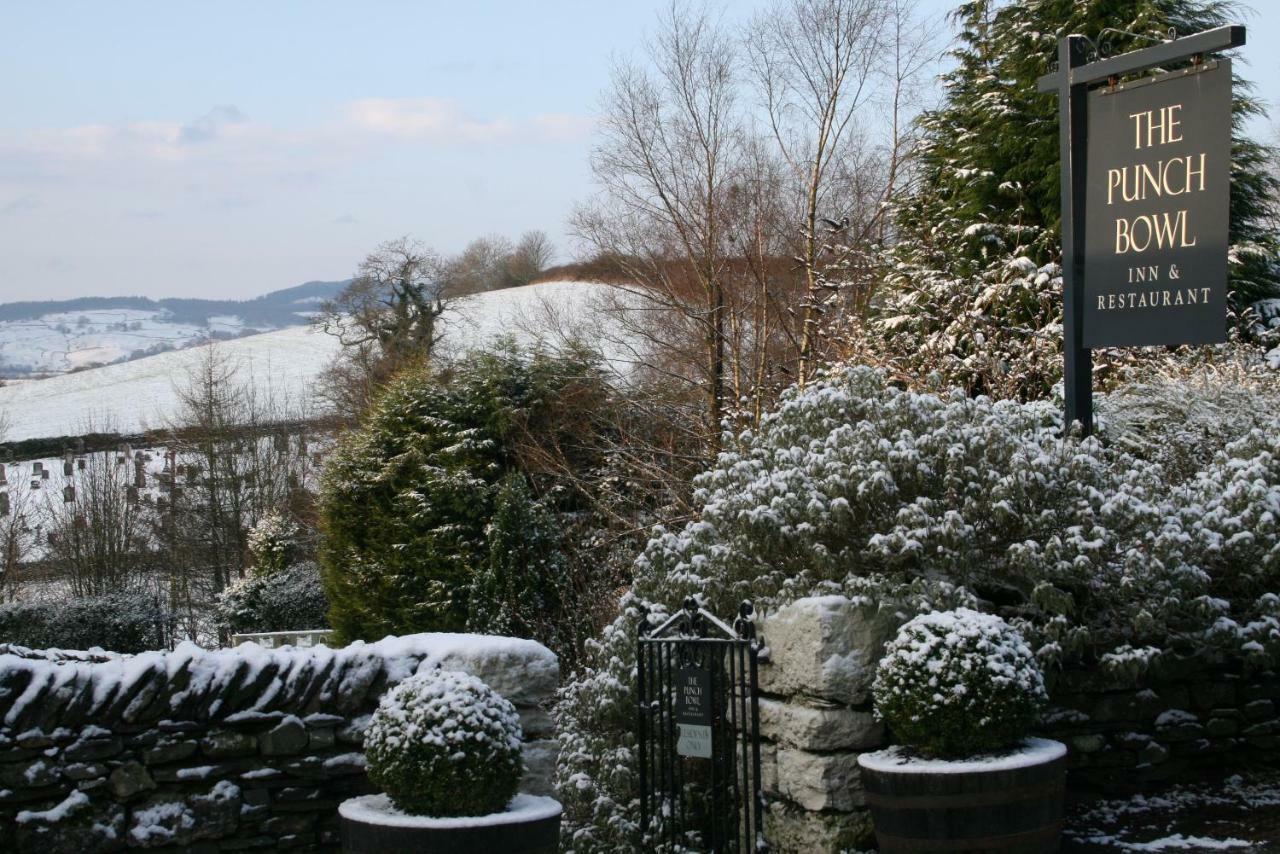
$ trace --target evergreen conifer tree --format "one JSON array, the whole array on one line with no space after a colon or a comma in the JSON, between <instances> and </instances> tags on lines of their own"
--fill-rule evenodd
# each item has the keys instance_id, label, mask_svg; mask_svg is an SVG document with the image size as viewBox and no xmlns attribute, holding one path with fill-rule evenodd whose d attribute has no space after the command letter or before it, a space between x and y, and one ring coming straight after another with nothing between
<instances>
[{"instance_id":1,"label":"evergreen conifer tree","mask_svg":"<svg viewBox=\"0 0 1280 854\"><path fill-rule=\"evenodd\" d=\"M554 514L533 495L524 476L518 472L509 475L499 484L492 517L487 530L488 560L477 573L472 586L469 624L472 631L538 639L557 649L561 646L556 636L569 586L564 555L560 546L561 537Z\"/></svg>"},{"instance_id":2,"label":"evergreen conifer tree","mask_svg":"<svg viewBox=\"0 0 1280 854\"><path fill-rule=\"evenodd\" d=\"M325 467L321 488L321 561L332 626L343 641L423 631L460 631L511 632L555 642L551 627L562 614L561 593L570 588L563 549L570 546L567 520L590 513L576 479L602 465L600 445L589 412L609 398L596 358L584 351L546 352L522 350L509 340L450 366L415 367L399 374L375 402L359 428L344 436Z\"/></svg>"},{"instance_id":3,"label":"evergreen conifer tree","mask_svg":"<svg viewBox=\"0 0 1280 854\"><path fill-rule=\"evenodd\" d=\"M888 256L888 285L878 323L886 354L912 376L937 370L944 380L977 392L1026 398L1042 396L1061 375L1061 321L1059 143L1057 96L1037 92L1035 79L1051 70L1060 36L1080 32L1117 53L1148 46L1172 29L1181 36L1237 21L1235 4L1205 0L969 0L954 11L959 33L955 68L945 76L945 103L922 116L918 182L910 197L899 201L899 238ZM1257 300L1280 293L1276 238L1269 228L1278 183L1267 167L1274 153L1243 135L1243 121L1260 110L1247 84L1237 79L1235 89L1231 210L1229 307L1235 333L1247 337L1252 319L1248 310ZM1103 376L1108 354L1099 353Z\"/></svg>"}]
</instances>

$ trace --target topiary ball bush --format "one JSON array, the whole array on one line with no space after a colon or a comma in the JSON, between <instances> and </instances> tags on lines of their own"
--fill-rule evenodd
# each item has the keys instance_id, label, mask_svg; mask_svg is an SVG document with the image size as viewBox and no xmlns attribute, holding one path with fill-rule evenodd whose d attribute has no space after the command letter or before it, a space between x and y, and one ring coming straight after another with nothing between
<instances>
[{"instance_id":1,"label":"topiary ball bush","mask_svg":"<svg viewBox=\"0 0 1280 854\"><path fill-rule=\"evenodd\" d=\"M521 751L522 732L515 707L478 678L458 671L432 670L407 678L383 696L366 732L364 744L370 780L382 788L397 808L409 814L441 817L485 815L503 811L515 795L524 768Z\"/></svg>"},{"instance_id":2,"label":"topiary ball bush","mask_svg":"<svg viewBox=\"0 0 1280 854\"><path fill-rule=\"evenodd\" d=\"M999 617L964 608L921 615L904 625L879 664L872 692L877 712L900 742L922 754L942 758L961 758L1012 746L1026 738L1047 698L1043 675L1031 649L1020 633Z\"/></svg>"}]
</instances>

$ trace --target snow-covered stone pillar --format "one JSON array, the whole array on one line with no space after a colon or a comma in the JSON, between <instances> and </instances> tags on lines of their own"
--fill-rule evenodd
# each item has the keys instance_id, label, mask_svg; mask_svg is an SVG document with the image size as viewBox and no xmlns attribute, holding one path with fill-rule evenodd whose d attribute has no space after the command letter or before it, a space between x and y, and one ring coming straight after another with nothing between
<instances>
[{"instance_id":1,"label":"snow-covered stone pillar","mask_svg":"<svg viewBox=\"0 0 1280 854\"><path fill-rule=\"evenodd\" d=\"M902 621L889 607L835 595L797 600L762 621L761 636L770 653L760 668L760 723L764 749L763 788L769 802L766 824L767 837L780 851L835 852L869 846L874 840L857 767L857 754L881 748L885 743L884 727L873 718L869 694L877 662Z\"/></svg>"}]
</instances>

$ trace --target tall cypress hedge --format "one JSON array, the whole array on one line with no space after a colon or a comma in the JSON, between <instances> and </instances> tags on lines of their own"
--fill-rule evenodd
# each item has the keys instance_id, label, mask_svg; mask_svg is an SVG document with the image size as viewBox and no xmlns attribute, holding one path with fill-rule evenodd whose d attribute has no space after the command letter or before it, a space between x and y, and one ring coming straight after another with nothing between
<instances>
[{"instance_id":1,"label":"tall cypress hedge","mask_svg":"<svg viewBox=\"0 0 1280 854\"><path fill-rule=\"evenodd\" d=\"M331 603L330 622L343 642L424 631L467 631L469 615L493 610L471 599L490 586L475 581L490 560L489 532L503 478L516 472L529 475L535 491L520 493L535 502L537 488L561 494L526 468L520 448L532 441L570 448L590 444L569 416L584 387L603 389L602 375L591 357L579 352L556 354L523 351L509 343L487 353L474 353L448 369L411 368L394 379L367 413L360 427L341 439L324 472L321 490L322 541L320 554L325 585ZM558 561L546 561L544 544L538 564L525 569L536 574L541 566L558 566ZM547 511L544 495L537 512Z\"/></svg>"}]
</instances>

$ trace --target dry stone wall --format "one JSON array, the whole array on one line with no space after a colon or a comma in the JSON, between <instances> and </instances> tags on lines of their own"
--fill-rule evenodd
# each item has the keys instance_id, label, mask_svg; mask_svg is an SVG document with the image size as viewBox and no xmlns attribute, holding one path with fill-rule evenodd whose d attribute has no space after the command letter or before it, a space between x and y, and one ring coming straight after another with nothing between
<instances>
[{"instance_id":1,"label":"dry stone wall","mask_svg":"<svg viewBox=\"0 0 1280 854\"><path fill-rule=\"evenodd\" d=\"M1080 794L1128 792L1152 784L1198 779L1207 775L1233 773L1258 764L1274 764L1280 757L1280 679L1271 671L1246 672L1207 655L1192 655L1162 659L1135 681L1097 670L1054 674L1051 680L1051 705L1043 719L1044 734L1065 742L1069 748L1070 785Z\"/></svg>"},{"instance_id":2,"label":"dry stone wall","mask_svg":"<svg viewBox=\"0 0 1280 854\"><path fill-rule=\"evenodd\" d=\"M278 850L337 851L337 804L346 797L371 791L360 746L370 717L385 689L423 668L457 669L476 675L517 705L525 735L526 792L549 794L556 744L548 711L558 682L558 664L553 653L532 640L429 633L340 648L266 649L250 643L229 650L207 651L186 643L173 652L129 656L35 652L18 649L0 650L0 852L105 852L138 849L206 851Z\"/></svg>"},{"instance_id":3,"label":"dry stone wall","mask_svg":"<svg viewBox=\"0 0 1280 854\"><path fill-rule=\"evenodd\" d=\"M873 848L874 837L857 766L857 754L887 746L888 734L872 713L870 690L876 665L904 619L890 608L870 601L828 596L797 600L764 620L758 630L768 653L760 668L760 707L766 835L775 850L813 854ZM1280 681L1273 672L1234 672L1222 661L1191 656L1164 660L1135 679L1091 669L1049 674L1051 703L1038 734L1062 740L1069 747L1069 793L1077 797L1129 790L1149 784L1192 780L1208 774L1229 774L1255 763L1280 761Z\"/></svg>"}]
</instances>

